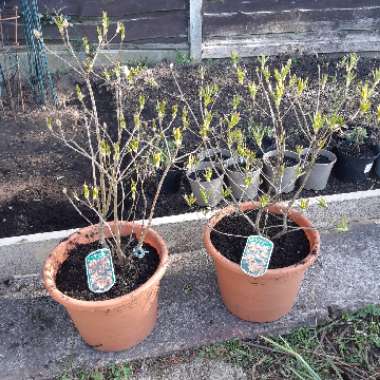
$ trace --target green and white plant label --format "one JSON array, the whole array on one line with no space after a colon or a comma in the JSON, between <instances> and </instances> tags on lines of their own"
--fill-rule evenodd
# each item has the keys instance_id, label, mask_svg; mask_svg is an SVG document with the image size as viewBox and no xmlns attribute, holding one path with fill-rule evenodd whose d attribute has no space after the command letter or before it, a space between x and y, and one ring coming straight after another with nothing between
<instances>
[{"instance_id":1,"label":"green and white plant label","mask_svg":"<svg viewBox=\"0 0 380 380\"><path fill-rule=\"evenodd\" d=\"M273 242L268 239L258 235L252 235L248 237L247 241L242 257L241 261L240 266L243 272L250 276L254 277L258 277L264 275L268 269L269 264L272 254L274 246Z\"/></svg>"},{"instance_id":2,"label":"green and white plant label","mask_svg":"<svg viewBox=\"0 0 380 380\"><path fill-rule=\"evenodd\" d=\"M114 270L111 252L109 249L104 248L92 252L87 255L85 259L85 263L88 287L91 292L100 294L109 291L114 285L116 281Z\"/></svg>"}]
</instances>

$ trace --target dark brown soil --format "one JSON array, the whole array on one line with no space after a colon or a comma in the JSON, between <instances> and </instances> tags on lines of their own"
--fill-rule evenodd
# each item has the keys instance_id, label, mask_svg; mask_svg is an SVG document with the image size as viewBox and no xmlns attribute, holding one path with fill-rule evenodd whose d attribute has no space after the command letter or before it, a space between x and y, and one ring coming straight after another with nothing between
<instances>
[{"instance_id":1,"label":"dark brown soil","mask_svg":"<svg viewBox=\"0 0 380 380\"><path fill-rule=\"evenodd\" d=\"M347 144L341 144L338 149L343 155L354 158L367 159L371 159L375 157L377 152L375 147L370 145L364 144L359 146L355 145Z\"/></svg>"},{"instance_id":2,"label":"dark brown soil","mask_svg":"<svg viewBox=\"0 0 380 380\"><path fill-rule=\"evenodd\" d=\"M63 188L80 192L84 181L89 181L89 166L85 159L81 158L52 137L46 126L47 111L36 110L32 113L6 119L1 113L0 116L0 238L41 232L45 232L83 226L87 224L73 208L62 193ZM143 83L139 84L128 96L133 111L133 104L138 103L138 95L144 93L149 100L145 113L147 118L154 114L157 99L168 98L168 107L178 100L172 95L178 93L171 77L168 65L164 63L151 69L158 84L158 88L152 88ZM219 98L215 111L222 112L230 107L232 94L236 93L238 86L229 61L219 60L206 65L206 80L214 80L221 88L225 86L227 95ZM183 197L190 192L188 181L184 178L178 191L170 194L164 194L160 197L155 216L168 216L196 210L197 208L189 209ZM304 191L302 197L339 193L380 188L380 180L373 172L368 180L358 183L344 183L332 176L326 189L322 192ZM307 56L295 59L294 73L305 76L309 75L312 83L318 63L327 64L331 75L334 71L334 66L337 60L322 56L318 58ZM199 81L197 66L178 66L178 76L194 107L199 97L198 89ZM105 88L99 88L98 93L100 113L111 122L114 114L113 103ZM359 78L363 78L375 67L380 66L380 60L363 58L359 62ZM73 83L67 83L67 76L57 79L60 97L71 99L73 92ZM190 133L184 136L184 150L192 149L197 142ZM150 203L157 182L157 178L151 178L146 185ZM294 135L287 141L290 149L303 144L300 136ZM271 65L285 63L288 57L274 57L269 60ZM245 62L249 71L254 72L257 59L246 59ZM82 211L95 222L97 221L87 210ZM270 147L272 142L269 138L265 145ZM245 110L239 110L243 118Z\"/></svg>"},{"instance_id":3,"label":"dark brown soil","mask_svg":"<svg viewBox=\"0 0 380 380\"><path fill-rule=\"evenodd\" d=\"M246 244L247 237L250 235L258 235L243 215L235 214L224 218L217 224L211 234L211 240L216 249L224 256L233 262L239 264ZM291 230L292 227L299 227L292 222L289 222L290 232L275 240L274 241L274 250L270 262L269 269L284 268L302 262L310 252L310 247L309 242L303 230L299 229ZM267 214L266 229L268 237L272 237L281 230L281 217L271 214ZM256 212L250 212L246 214L253 220L255 220ZM244 236L245 237L228 236L221 233Z\"/></svg>"},{"instance_id":4,"label":"dark brown soil","mask_svg":"<svg viewBox=\"0 0 380 380\"><path fill-rule=\"evenodd\" d=\"M226 160L230 158L230 155L225 155L221 153L217 154L215 154L210 156L206 156L202 161L207 162L213 162L218 163L220 161Z\"/></svg>"},{"instance_id":5,"label":"dark brown soil","mask_svg":"<svg viewBox=\"0 0 380 380\"><path fill-rule=\"evenodd\" d=\"M299 162L298 160L292 157L286 156L285 155L283 162L284 163L286 167L291 167L296 166ZM278 158L275 156L269 157L269 159L272 166L276 167L278 164Z\"/></svg>"},{"instance_id":6,"label":"dark brown soil","mask_svg":"<svg viewBox=\"0 0 380 380\"><path fill-rule=\"evenodd\" d=\"M247 166L246 162L243 160L238 160L240 161L231 165L230 165L228 169L234 171L246 170ZM250 166L250 171L254 171L259 169L258 168L262 167L262 165L260 161L256 161L255 164Z\"/></svg>"},{"instance_id":7,"label":"dark brown soil","mask_svg":"<svg viewBox=\"0 0 380 380\"><path fill-rule=\"evenodd\" d=\"M327 164L331 162L331 160L327 157L323 155L319 155L316 160L315 163L320 164ZM305 160L305 156L302 156L302 159ZM310 157L308 157L309 159L310 162Z\"/></svg>"},{"instance_id":8,"label":"dark brown soil","mask_svg":"<svg viewBox=\"0 0 380 380\"><path fill-rule=\"evenodd\" d=\"M189 178L194 181L197 180L201 181L199 182L204 182L206 181L206 177L207 169L203 170L198 170L194 172L190 173ZM221 175L221 173L218 173L217 170L213 169L212 170L212 175L211 180L213 180L219 178Z\"/></svg>"},{"instance_id":9,"label":"dark brown soil","mask_svg":"<svg viewBox=\"0 0 380 380\"><path fill-rule=\"evenodd\" d=\"M85 257L91 252L102 247L99 242L85 245L77 245L71 252L69 257L63 264L57 273L56 282L57 287L60 291L69 296L76 299L91 301L96 301L112 299L127 294L131 292L146 282L154 274L158 267L159 263L159 257L156 250L148 244L144 244L143 247L147 252L144 258L140 259L132 255L132 251L138 242L134 239L130 240L127 238L122 241L125 245L125 253L128 259L126 264L121 265L114 254L113 258L116 281L115 285L107 292L102 294L97 294L93 293L88 289L85 265Z\"/></svg>"}]
</instances>

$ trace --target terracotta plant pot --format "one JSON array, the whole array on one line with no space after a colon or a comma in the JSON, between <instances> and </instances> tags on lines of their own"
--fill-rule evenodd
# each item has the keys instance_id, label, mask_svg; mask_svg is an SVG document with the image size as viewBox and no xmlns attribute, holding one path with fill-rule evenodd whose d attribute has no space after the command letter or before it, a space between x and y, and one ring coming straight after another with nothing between
<instances>
[{"instance_id":1,"label":"terracotta plant pot","mask_svg":"<svg viewBox=\"0 0 380 380\"><path fill-rule=\"evenodd\" d=\"M72 319L80 334L86 343L97 350L110 352L125 350L137 344L146 338L152 331L156 323L158 302L158 293L160 281L166 270L168 263L168 252L165 242L156 232L150 229L146 236L145 241L157 250L160 260L159 266L153 276L145 283L135 290L128 294L117 298L103 301L87 301L74 299L62 293L56 286L56 275L61 265L67 258L75 244L87 244L99 240L96 226L91 226L80 230L58 245L52 252L47 259L44 266L43 275L45 286L53 299L64 306ZM128 236L133 233L138 238L142 231L142 226L134 223L120 222L120 228L122 236ZM108 229L105 237L110 237L112 232ZM115 224L110 222L110 228L115 229Z\"/></svg>"},{"instance_id":2,"label":"terracotta plant pot","mask_svg":"<svg viewBox=\"0 0 380 380\"><path fill-rule=\"evenodd\" d=\"M300 213L292 209L289 214L290 219L300 226L306 228L305 233L310 243L310 253L301 263L278 269L269 269L263 276L254 278L247 275L241 270L239 265L227 259L212 244L210 236L212 229L220 220L234 212L233 207L227 207L219 212L210 219L204 230L204 244L208 253L213 259L215 265L218 282L222 298L227 308L231 313L244 320L255 322L269 322L277 320L288 313L294 305L306 270L315 262L320 250L320 236L317 230L308 228L313 226L310 221ZM241 204L240 209L244 211L251 210L260 207L258 202L248 202ZM285 207L277 204L267 208L271 213L280 214Z\"/></svg>"}]
</instances>

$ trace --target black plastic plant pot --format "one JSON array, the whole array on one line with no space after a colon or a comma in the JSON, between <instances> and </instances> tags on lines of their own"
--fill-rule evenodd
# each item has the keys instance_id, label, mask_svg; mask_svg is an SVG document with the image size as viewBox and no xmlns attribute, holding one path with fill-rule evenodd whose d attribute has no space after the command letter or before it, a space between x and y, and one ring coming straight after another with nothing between
<instances>
[{"instance_id":1,"label":"black plastic plant pot","mask_svg":"<svg viewBox=\"0 0 380 380\"><path fill-rule=\"evenodd\" d=\"M365 181L370 173L379 154L375 146L371 147L371 149L373 152L373 156L361 157L357 157L351 156L343 152L337 147L335 149L335 153L338 159L336 164L334 168L334 175L339 179L346 182L358 182Z\"/></svg>"},{"instance_id":2,"label":"black plastic plant pot","mask_svg":"<svg viewBox=\"0 0 380 380\"><path fill-rule=\"evenodd\" d=\"M375 172L378 177L380 177L380 145L377 145L376 150L377 148L378 155L377 159L375 163Z\"/></svg>"},{"instance_id":3,"label":"black plastic plant pot","mask_svg":"<svg viewBox=\"0 0 380 380\"><path fill-rule=\"evenodd\" d=\"M167 194L174 194L180 191L180 189L184 172L183 169L175 168L173 168L168 171L166 178L164 180L162 187L161 192ZM157 180L159 181L164 172L161 170L158 171Z\"/></svg>"}]
</instances>

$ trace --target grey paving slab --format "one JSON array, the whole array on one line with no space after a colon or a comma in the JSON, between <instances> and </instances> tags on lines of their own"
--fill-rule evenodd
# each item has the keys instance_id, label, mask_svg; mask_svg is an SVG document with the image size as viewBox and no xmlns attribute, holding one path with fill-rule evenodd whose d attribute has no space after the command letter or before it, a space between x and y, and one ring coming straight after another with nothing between
<instances>
[{"instance_id":1,"label":"grey paving slab","mask_svg":"<svg viewBox=\"0 0 380 380\"><path fill-rule=\"evenodd\" d=\"M100 366L123 361L166 355L180 350L194 348L204 344L235 338L251 338L261 334L274 334L285 333L301 325L313 325L327 318L330 309L355 309L370 303L380 303L380 284L378 280L380 272L380 225L374 222L370 224L355 224L346 234L324 233L322 237L322 257L307 274L296 305L289 315L274 323L258 324L241 321L228 313L220 299L212 263L203 250L180 254L172 255L170 268L162 283L158 324L152 335L141 344L126 352L115 354L98 353L85 345L78 336L63 308L48 297L37 277L20 278L0 285L0 379L5 380L50 379L68 368Z\"/></svg>"}]
</instances>

